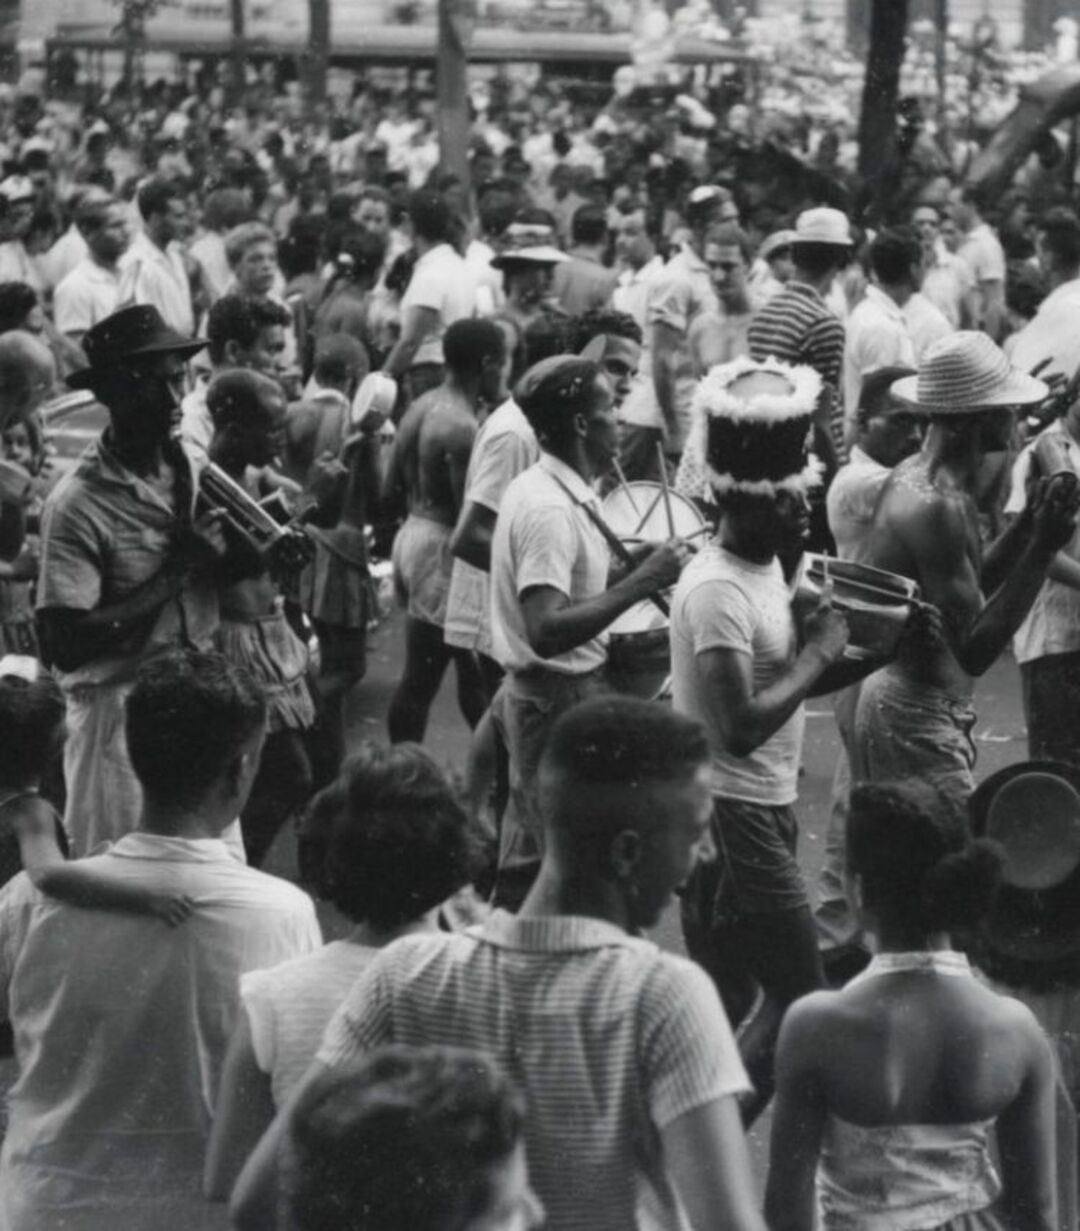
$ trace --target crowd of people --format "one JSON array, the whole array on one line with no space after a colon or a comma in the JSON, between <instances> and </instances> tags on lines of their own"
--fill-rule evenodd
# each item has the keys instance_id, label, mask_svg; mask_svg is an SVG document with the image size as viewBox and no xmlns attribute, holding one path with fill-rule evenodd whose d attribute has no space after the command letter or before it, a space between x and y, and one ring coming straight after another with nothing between
<instances>
[{"instance_id":1,"label":"crowd of people","mask_svg":"<svg viewBox=\"0 0 1080 1231\"><path fill-rule=\"evenodd\" d=\"M1027 167L1004 202L965 186L944 152L874 217L803 184L792 201L762 200L731 174L745 103L730 104L707 141L692 106L640 130L623 95L595 108L477 110L466 177L440 171L427 107L358 90L351 124L272 123L258 105L217 125L211 100L165 88L142 99L142 136L117 131L122 95L61 118L28 93L0 100L6 145L0 198L0 980L15 1066L0 1160L0 1228L491 1231L640 1229L1075 1228L1080 744L1080 228L1066 186ZM975 785L974 683L1009 651L1019 664L1031 762ZM797 855L806 701L833 697L837 752L824 870L812 886ZM369 632L385 617L376 577L391 574L403 663L378 739L360 738ZM447 767L423 749L432 705L451 665L470 754ZM771 1103L773 1145L762 1205L745 1132ZM686 958L647 939L676 904ZM102 427L76 451L71 421Z\"/></svg>"}]
</instances>

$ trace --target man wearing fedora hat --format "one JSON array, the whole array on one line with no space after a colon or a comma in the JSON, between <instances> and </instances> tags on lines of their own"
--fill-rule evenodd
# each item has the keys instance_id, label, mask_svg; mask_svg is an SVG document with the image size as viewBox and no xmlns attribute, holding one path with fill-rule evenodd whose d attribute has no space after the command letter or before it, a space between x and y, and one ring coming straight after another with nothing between
<instances>
[{"instance_id":1,"label":"man wearing fedora hat","mask_svg":"<svg viewBox=\"0 0 1080 1231\"><path fill-rule=\"evenodd\" d=\"M925 601L940 610L940 628L906 639L896 661L864 680L858 705L852 749L853 781L875 781L921 777L966 800L973 788L973 680L992 665L1008 644L1034 602L1058 551L1067 544L1075 529L1080 490L1074 475L1041 482L1023 513L984 554L981 548L974 494L980 459L986 451L1007 446L1017 407L1039 404L1048 394L1044 383L1016 370L986 334L962 330L932 346L916 374L895 384L894 393L929 420L922 450L897 466L883 488L866 545L866 563L918 581Z\"/></svg>"},{"instance_id":2,"label":"man wearing fedora hat","mask_svg":"<svg viewBox=\"0 0 1080 1231\"><path fill-rule=\"evenodd\" d=\"M205 344L172 331L152 305L124 308L87 331L83 342L89 366L67 378L73 388L91 390L109 412L110 425L48 498L43 515L38 613L44 659L59 672L68 703L68 740L64 754L68 804L65 820L78 854L133 829L137 821L142 796L122 739L123 703L140 662L171 646L209 647L218 627L217 591L213 575L226 547L215 513L196 514L197 475L192 461L172 436L178 425L185 361Z\"/></svg>"},{"instance_id":3,"label":"man wearing fedora hat","mask_svg":"<svg viewBox=\"0 0 1080 1231\"><path fill-rule=\"evenodd\" d=\"M502 273L504 281L505 303L492 318L504 334L507 354L510 359L510 380L516 380L526 367L524 340L526 331L533 322L553 312L548 302L554 268L567 259L566 255L550 243L541 242L542 232L540 228L518 223L510 225L506 234L506 247L489 262L493 269Z\"/></svg>"}]
</instances>

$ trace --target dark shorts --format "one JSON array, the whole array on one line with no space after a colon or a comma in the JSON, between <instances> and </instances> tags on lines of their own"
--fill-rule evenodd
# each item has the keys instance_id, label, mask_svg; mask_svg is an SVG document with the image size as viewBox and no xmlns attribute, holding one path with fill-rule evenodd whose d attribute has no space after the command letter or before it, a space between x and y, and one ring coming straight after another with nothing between
<instances>
[{"instance_id":1,"label":"dark shorts","mask_svg":"<svg viewBox=\"0 0 1080 1231\"><path fill-rule=\"evenodd\" d=\"M808 906L806 885L796 858L798 832L797 819L791 805L774 806L714 797L711 827L716 860L697 864L683 895L684 910L706 932L747 915L784 911Z\"/></svg>"}]
</instances>

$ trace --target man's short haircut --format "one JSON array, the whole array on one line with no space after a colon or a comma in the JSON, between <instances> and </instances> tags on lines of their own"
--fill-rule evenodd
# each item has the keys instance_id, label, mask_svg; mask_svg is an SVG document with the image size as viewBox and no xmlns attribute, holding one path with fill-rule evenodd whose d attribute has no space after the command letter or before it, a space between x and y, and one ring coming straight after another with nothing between
<instances>
[{"instance_id":1,"label":"man's short haircut","mask_svg":"<svg viewBox=\"0 0 1080 1231\"><path fill-rule=\"evenodd\" d=\"M136 196L139 213L145 221L154 216L166 213L170 202L174 200L187 201L187 189L178 181L158 178L151 178L138 189Z\"/></svg>"},{"instance_id":2,"label":"man's short haircut","mask_svg":"<svg viewBox=\"0 0 1080 1231\"><path fill-rule=\"evenodd\" d=\"M482 233L493 237L501 236L513 221L517 210L517 198L514 193L500 188L494 188L483 193L478 204L478 214Z\"/></svg>"},{"instance_id":3,"label":"man's short haircut","mask_svg":"<svg viewBox=\"0 0 1080 1231\"><path fill-rule=\"evenodd\" d=\"M263 243L271 243L276 249L277 240L272 230L262 222L245 222L231 229L225 237L225 254L230 268L235 268L250 248Z\"/></svg>"},{"instance_id":4,"label":"man's short haircut","mask_svg":"<svg viewBox=\"0 0 1080 1231\"><path fill-rule=\"evenodd\" d=\"M388 244L385 237L351 224L336 245L337 250L328 253L339 269L344 269L354 280L375 282L385 262Z\"/></svg>"},{"instance_id":5,"label":"man's short haircut","mask_svg":"<svg viewBox=\"0 0 1080 1231\"><path fill-rule=\"evenodd\" d=\"M105 226L110 210L123 204L115 198L95 195L82 199L74 214L74 220L79 232L85 236L94 234Z\"/></svg>"},{"instance_id":6,"label":"man's short haircut","mask_svg":"<svg viewBox=\"0 0 1080 1231\"><path fill-rule=\"evenodd\" d=\"M322 385L342 385L367 373L370 367L369 357L364 347L357 339L346 333L338 332L321 336L316 343L313 365L313 373L316 381Z\"/></svg>"},{"instance_id":7,"label":"man's short haircut","mask_svg":"<svg viewBox=\"0 0 1080 1231\"><path fill-rule=\"evenodd\" d=\"M369 184L362 187L356 199L357 205L366 200L374 201L384 205L389 212L391 204L391 199L389 194L385 189L378 185Z\"/></svg>"},{"instance_id":8,"label":"man's short haircut","mask_svg":"<svg viewBox=\"0 0 1080 1231\"><path fill-rule=\"evenodd\" d=\"M208 353L212 364L224 362L226 343L233 341L246 350L254 346L262 329L273 326L290 327L293 318L284 306L268 299L251 299L234 293L222 297L211 307L207 320Z\"/></svg>"},{"instance_id":9,"label":"man's short haircut","mask_svg":"<svg viewBox=\"0 0 1080 1231\"><path fill-rule=\"evenodd\" d=\"M630 314L607 308L596 308L570 319L567 324L569 350L577 355L590 341L599 336L610 336L623 338L641 345L643 341L643 333L639 324Z\"/></svg>"},{"instance_id":10,"label":"man's short haircut","mask_svg":"<svg viewBox=\"0 0 1080 1231\"><path fill-rule=\"evenodd\" d=\"M134 686L126 702L125 731L132 766L147 798L175 808L194 807L201 803L247 742L266 721L267 707L264 691L248 671L218 653L183 650L156 655L139 668Z\"/></svg>"},{"instance_id":11,"label":"man's short haircut","mask_svg":"<svg viewBox=\"0 0 1080 1231\"><path fill-rule=\"evenodd\" d=\"M228 370L213 377L207 387L206 406L216 430L236 426L249 427L255 420L266 418L262 396L263 392L273 391L280 394L280 385L267 376L247 369L239 368Z\"/></svg>"},{"instance_id":12,"label":"man's short haircut","mask_svg":"<svg viewBox=\"0 0 1080 1231\"><path fill-rule=\"evenodd\" d=\"M794 242L792 246L792 256L797 269L813 278L819 278L843 268L849 262L851 250L842 246L812 242Z\"/></svg>"},{"instance_id":13,"label":"man's short haircut","mask_svg":"<svg viewBox=\"0 0 1080 1231\"><path fill-rule=\"evenodd\" d=\"M446 368L458 378L467 378L479 375L485 360L491 357L501 357L505 355L506 346L504 334L492 320L481 318L456 320L447 329L443 337L443 354Z\"/></svg>"},{"instance_id":14,"label":"man's short haircut","mask_svg":"<svg viewBox=\"0 0 1080 1231\"><path fill-rule=\"evenodd\" d=\"M58 739L65 716L65 701L62 691L52 676L42 669L36 680L30 681L18 675L0 675L0 787L13 788L41 777L48 768L51 758L58 748Z\"/></svg>"},{"instance_id":15,"label":"man's short haircut","mask_svg":"<svg viewBox=\"0 0 1080 1231\"><path fill-rule=\"evenodd\" d=\"M563 778L571 791L574 785L640 788L650 783L678 781L692 775L710 758L705 731L699 723L667 707L633 697L611 696L581 702L560 716L550 731L541 759L541 771ZM553 816L550 823L558 829L561 818Z\"/></svg>"},{"instance_id":16,"label":"man's short haircut","mask_svg":"<svg viewBox=\"0 0 1080 1231\"><path fill-rule=\"evenodd\" d=\"M247 197L242 190L235 188L218 188L208 194L205 200L203 210L203 223L210 230L216 232L228 232L251 219L251 207Z\"/></svg>"},{"instance_id":17,"label":"man's short haircut","mask_svg":"<svg viewBox=\"0 0 1080 1231\"><path fill-rule=\"evenodd\" d=\"M365 742L345 762L337 779L314 798L307 827L317 868L321 862L321 889L344 915L356 922L366 921L379 929L390 929L419 919L471 881L478 868L478 841L471 821L442 769L424 749L414 743L388 744Z\"/></svg>"},{"instance_id":18,"label":"man's short haircut","mask_svg":"<svg viewBox=\"0 0 1080 1231\"><path fill-rule=\"evenodd\" d=\"M431 244L448 242L453 234L452 210L441 195L430 190L422 189L413 193L409 200L408 212L416 235Z\"/></svg>"},{"instance_id":19,"label":"man's short haircut","mask_svg":"<svg viewBox=\"0 0 1080 1231\"><path fill-rule=\"evenodd\" d=\"M1058 266L1074 269L1080 262L1080 221L1074 211L1063 207L1056 207L1046 212L1040 219L1037 225L1037 232L1041 237L1043 245L1049 250Z\"/></svg>"},{"instance_id":20,"label":"man's short haircut","mask_svg":"<svg viewBox=\"0 0 1080 1231\"><path fill-rule=\"evenodd\" d=\"M19 281L0 282L0 334L20 329L29 314L39 303L37 292L29 284Z\"/></svg>"},{"instance_id":21,"label":"man's short haircut","mask_svg":"<svg viewBox=\"0 0 1080 1231\"><path fill-rule=\"evenodd\" d=\"M544 313L531 321L525 328L522 338L522 345L524 352L524 367L529 367L543 360L559 354L567 353L570 349L568 340L569 322L566 318Z\"/></svg>"},{"instance_id":22,"label":"man's short haircut","mask_svg":"<svg viewBox=\"0 0 1080 1231\"><path fill-rule=\"evenodd\" d=\"M917 282L919 269L922 259L921 245L914 233L908 230L896 228L883 231L875 237L869 248L868 261L872 273L883 285L893 285L903 282Z\"/></svg>"},{"instance_id":23,"label":"man's short haircut","mask_svg":"<svg viewBox=\"0 0 1080 1231\"><path fill-rule=\"evenodd\" d=\"M321 1073L304 1091L290 1121L290 1162L284 1182L296 1231L458 1231L489 1211L492 1200L492 1174L509 1159L523 1138L524 1104L510 1082L487 1053L460 1048L395 1045L383 1046L350 1063Z\"/></svg>"},{"instance_id":24,"label":"man's short haircut","mask_svg":"<svg viewBox=\"0 0 1080 1231\"><path fill-rule=\"evenodd\" d=\"M705 243L710 244L737 247L741 254L745 263L749 267L753 260L754 253L752 244L748 236L736 222L727 221L711 225L705 235Z\"/></svg>"},{"instance_id":25,"label":"man's short haircut","mask_svg":"<svg viewBox=\"0 0 1080 1231\"><path fill-rule=\"evenodd\" d=\"M915 374L915 369L899 365L880 368L866 375L861 383L857 413L857 422L861 427L874 418L897 413L914 413L911 408L898 401L891 392L893 384L899 380Z\"/></svg>"},{"instance_id":26,"label":"man's short haircut","mask_svg":"<svg viewBox=\"0 0 1080 1231\"><path fill-rule=\"evenodd\" d=\"M607 237L608 228L606 210L601 205L587 204L577 208L573 214L571 226L571 238L573 243L590 246L594 246L604 243Z\"/></svg>"}]
</instances>

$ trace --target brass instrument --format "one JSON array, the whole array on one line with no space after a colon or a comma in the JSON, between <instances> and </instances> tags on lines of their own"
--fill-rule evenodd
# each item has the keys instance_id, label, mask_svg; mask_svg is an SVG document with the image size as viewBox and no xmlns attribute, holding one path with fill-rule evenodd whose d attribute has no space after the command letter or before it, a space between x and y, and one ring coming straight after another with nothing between
<instances>
[{"instance_id":1,"label":"brass instrument","mask_svg":"<svg viewBox=\"0 0 1080 1231\"><path fill-rule=\"evenodd\" d=\"M228 474L213 462L207 461L199 471L198 497L206 507L222 511L228 523L248 544L255 552L266 559L267 563L291 569L298 568L309 562L314 553L314 544L303 528L293 522L281 523Z\"/></svg>"}]
</instances>

